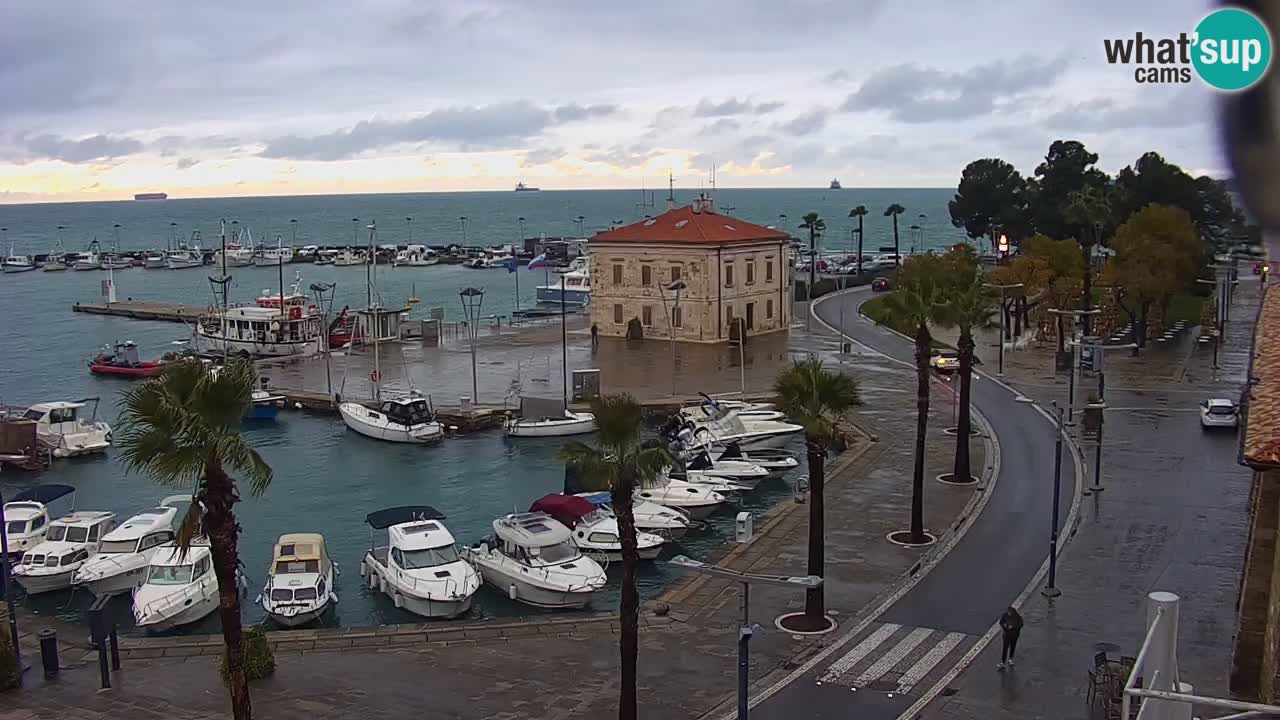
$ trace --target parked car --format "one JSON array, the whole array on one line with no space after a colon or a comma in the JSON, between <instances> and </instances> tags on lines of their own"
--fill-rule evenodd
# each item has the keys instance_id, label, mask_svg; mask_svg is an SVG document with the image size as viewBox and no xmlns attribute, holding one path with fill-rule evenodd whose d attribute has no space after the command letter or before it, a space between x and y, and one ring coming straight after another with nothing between
<instances>
[{"instance_id":1,"label":"parked car","mask_svg":"<svg viewBox=\"0 0 1280 720\"><path fill-rule=\"evenodd\" d=\"M959 363L958 352L949 350L937 352L930 357L930 364L936 371L947 373L953 372L959 368Z\"/></svg>"},{"instance_id":2,"label":"parked car","mask_svg":"<svg viewBox=\"0 0 1280 720\"><path fill-rule=\"evenodd\" d=\"M1200 421L1203 429L1222 428L1237 429L1239 422L1239 416L1238 409L1234 402L1228 399L1210 399L1200 403Z\"/></svg>"},{"instance_id":3,"label":"parked car","mask_svg":"<svg viewBox=\"0 0 1280 720\"><path fill-rule=\"evenodd\" d=\"M888 291L891 289L889 280L884 277L876 277L871 284L871 290L874 292L883 292Z\"/></svg>"}]
</instances>

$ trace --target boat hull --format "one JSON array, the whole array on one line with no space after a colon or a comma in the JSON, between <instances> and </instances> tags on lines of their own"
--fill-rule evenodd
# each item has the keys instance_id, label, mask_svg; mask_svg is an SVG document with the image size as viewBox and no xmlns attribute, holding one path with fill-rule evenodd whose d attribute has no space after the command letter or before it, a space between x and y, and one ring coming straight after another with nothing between
<instances>
[{"instance_id":1,"label":"boat hull","mask_svg":"<svg viewBox=\"0 0 1280 720\"><path fill-rule=\"evenodd\" d=\"M65 271L69 268L65 263L59 262L48 262L42 267L42 271L49 272Z\"/></svg>"},{"instance_id":2,"label":"boat hull","mask_svg":"<svg viewBox=\"0 0 1280 720\"><path fill-rule=\"evenodd\" d=\"M518 437L554 437L578 435L594 432L596 428L594 416L577 414L572 418L541 420L514 419L506 424L506 431L509 436Z\"/></svg>"},{"instance_id":3,"label":"boat hull","mask_svg":"<svg viewBox=\"0 0 1280 720\"><path fill-rule=\"evenodd\" d=\"M589 290L565 289L563 296L564 305L583 306L589 304L591 294ZM552 286L539 286L537 290L537 300L542 303L553 304L560 304L562 300L560 288Z\"/></svg>"},{"instance_id":4,"label":"boat hull","mask_svg":"<svg viewBox=\"0 0 1280 720\"><path fill-rule=\"evenodd\" d=\"M30 575L14 573L14 579L25 591L29 595L33 595L62 590L71 588L74 569L69 569L64 572L46 574Z\"/></svg>"},{"instance_id":5,"label":"boat hull","mask_svg":"<svg viewBox=\"0 0 1280 720\"><path fill-rule=\"evenodd\" d=\"M13 274L31 271L36 269L34 264L30 265L13 265L5 264L2 271L6 274Z\"/></svg>"},{"instance_id":6,"label":"boat hull","mask_svg":"<svg viewBox=\"0 0 1280 720\"><path fill-rule=\"evenodd\" d=\"M219 351L225 346L229 354L247 354L259 357L306 357L318 354L320 347L320 338L304 340L280 342L258 342L254 340L225 339L206 333L202 327L198 327L198 336L208 349Z\"/></svg>"},{"instance_id":7,"label":"boat hull","mask_svg":"<svg viewBox=\"0 0 1280 720\"><path fill-rule=\"evenodd\" d=\"M167 269L187 269L200 267L204 264L202 260L178 260L170 257L166 262Z\"/></svg>"},{"instance_id":8,"label":"boat hull","mask_svg":"<svg viewBox=\"0 0 1280 720\"><path fill-rule=\"evenodd\" d=\"M370 438L392 442L411 443L430 443L443 437L443 427L437 422L408 427L398 425L394 426L367 422L363 414L368 409L357 403L341 403L338 409L344 422L351 430Z\"/></svg>"},{"instance_id":9,"label":"boat hull","mask_svg":"<svg viewBox=\"0 0 1280 720\"><path fill-rule=\"evenodd\" d=\"M583 554L589 555L594 559L598 560L602 559L609 562L622 562L622 550L612 551L595 550L579 547ZM663 545L656 545L651 547L638 549L639 559L643 561L651 561L656 559L661 552Z\"/></svg>"},{"instance_id":10,"label":"boat hull","mask_svg":"<svg viewBox=\"0 0 1280 720\"><path fill-rule=\"evenodd\" d=\"M164 269L166 266L166 260L163 258L144 258L143 267L147 269Z\"/></svg>"},{"instance_id":11,"label":"boat hull","mask_svg":"<svg viewBox=\"0 0 1280 720\"><path fill-rule=\"evenodd\" d=\"M138 378L155 376L164 370L160 363L143 363L135 367L124 367L105 364L90 363L89 368L91 373L101 375Z\"/></svg>"},{"instance_id":12,"label":"boat hull","mask_svg":"<svg viewBox=\"0 0 1280 720\"><path fill-rule=\"evenodd\" d=\"M268 611L268 616L273 623L284 628L297 628L320 622L333 606L332 602L325 602L324 604L314 609L291 614L285 614Z\"/></svg>"},{"instance_id":13,"label":"boat hull","mask_svg":"<svg viewBox=\"0 0 1280 720\"><path fill-rule=\"evenodd\" d=\"M217 610L219 605L218 593L214 592L207 596L193 600L191 605L185 607L180 611L169 617L161 617L159 615L145 616L134 615L137 627L148 632L165 632L200 620Z\"/></svg>"},{"instance_id":14,"label":"boat hull","mask_svg":"<svg viewBox=\"0 0 1280 720\"><path fill-rule=\"evenodd\" d=\"M523 578L513 576L502 570L478 561L476 565L484 581L510 597L514 586L514 599L519 602L536 607L548 609L583 609L588 605L594 594L594 589L578 591L569 591L553 590L533 585Z\"/></svg>"},{"instance_id":15,"label":"boat hull","mask_svg":"<svg viewBox=\"0 0 1280 720\"><path fill-rule=\"evenodd\" d=\"M246 410L244 418L251 420L275 420L279 412L279 407L273 400L272 402L256 403L251 404Z\"/></svg>"},{"instance_id":16,"label":"boat hull","mask_svg":"<svg viewBox=\"0 0 1280 720\"><path fill-rule=\"evenodd\" d=\"M75 583L74 586L78 588L83 587L98 598L130 593L145 581L148 566L143 566L110 576L101 578L85 583Z\"/></svg>"}]
</instances>

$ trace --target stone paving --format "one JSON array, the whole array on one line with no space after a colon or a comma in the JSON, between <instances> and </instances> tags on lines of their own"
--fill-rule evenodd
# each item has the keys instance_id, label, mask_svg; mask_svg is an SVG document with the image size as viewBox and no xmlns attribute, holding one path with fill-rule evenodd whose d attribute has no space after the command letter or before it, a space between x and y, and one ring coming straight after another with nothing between
<instances>
[{"instance_id":1,"label":"stone paving","mask_svg":"<svg viewBox=\"0 0 1280 720\"><path fill-rule=\"evenodd\" d=\"M303 631L278 646L276 676L255 684L254 699L260 717L403 717L408 709L423 718L601 718L616 712L617 620L612 616L549 615L529 623L476 625L432 624L337 631ZM870 358L845 357L829 361L853 369L862 383L864 404L857 424L866 431L843 453L830 458L827 488L827 606L845 626L929 555L890 544L883 535L905 526L910 502L911 443L899 440L913 434L913 378L894 366L877 366ZM644 606L641 637L640 686L643 717L695 719L729 706L735 684L735 640L739 609L734 584L690 575L674 583L660 599ZM2 698L0 719L107 717L224 717L226 696L216 674L217 638L125 641L126 660L113 690L98 693L96 665L66 669L55 683L45 684L37 668L27 672L27 687ZM808 505L785 501L756 520L756 538L750 545L726 545L717 562L737 569L770 574L804 573ZM765 627L752 643L752 677L765 684L824 647L835 635L810 638L790 635L772 627L775 616L803 608L803 593L762 587L752 593L752 620ZM929 480L926 486L926 526L938 533L954 528L982 493ZM931 472L948 466L955 439L936 431L950 424L951 407L945 388L936 391L927 462ZM800 334L787 351L829 353L833 339ZM989 463L982 439L975 439L975 470Z\"/></svg>"},{"instance_id":2,"label":"stone paving","mask_svg":"<svg viewBox=\"0 0 1280 720\"><path fill-rule=\"evenodd\" d=\"M1180 674L1201 695L1227 697L1238 591L1247 531L1250 472L1236 463L1236 436L1205 434L1199 427L1196 405L1206 397L1236 397L1245 378L1255 309L1259 298L1259 283L1241 280L1216 370L1209 347L1195 344L1187 331L1178 346L1146 354L1138 360L1107 355L1107 412L1102 462L1104 492L1082 498L1080 521L1060 560L1057 581L1063 595L1051 601L1035 592L1022 610L1026 621L1016 669L997 673L998 639L920 717L926 719L1064 719L1105 717L1102 705L1085 702L1086 669L1099 642L1117 643L1123 655L1135 656L1145 633L1145 595L1154 590L1172 591L1182 597L1179 654ZM1053 381L1051 351L1030 350L1006 356L1006 381L1041 403L1066 400L1066 380ZM1086 486L1092 484L1093 444L1078 439L1086 457Z\"/></svg>"}]
</instances>

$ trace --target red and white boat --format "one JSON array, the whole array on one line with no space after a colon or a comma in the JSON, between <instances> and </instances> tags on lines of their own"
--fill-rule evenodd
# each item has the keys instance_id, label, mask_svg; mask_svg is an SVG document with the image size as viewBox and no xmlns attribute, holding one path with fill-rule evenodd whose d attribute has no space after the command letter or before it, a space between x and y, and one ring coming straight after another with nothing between
<instances>
[{"instance_id":1,"label":"red and white boat","mask_svg":"<svg viewBox=\"0 0 1280 720\"><path fill-rule=\"evenodd\" d=\"M105 347L95 356L88 363L91 374L110 375L125 377L151 377L163 371L163 363L151 361L143 361L139 359L137 347L131 340L115 344L114 350L110 347Z\"/></svg>"}]
</instances>

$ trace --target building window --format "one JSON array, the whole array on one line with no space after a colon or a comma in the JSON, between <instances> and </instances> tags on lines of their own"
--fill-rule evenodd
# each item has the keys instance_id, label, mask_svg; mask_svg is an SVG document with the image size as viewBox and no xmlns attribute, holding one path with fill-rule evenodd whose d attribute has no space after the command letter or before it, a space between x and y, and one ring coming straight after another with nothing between
<instances>
[{"instance_id":1,"label":"building window","mask_svg":"<svg viewBox=\"0 0 1280 720\"><path fill-rule=\"evenodd\" d=\"M765 261L766 271L766 275L765 282L768 283L772 282L774 277L774 267L771 262Z\"/></svg>"},{"instance_id":2,"label":"building window","mask_svg":"<svg viewBox=\"0 0 1280 720\"><path fill-rule=\"evenodd\" d=\"M731 329L734 323L734 311L732 305L726 307L726 326Z\"/></svg>"},{"instance_id":3,"label":"building window","mask_svg":"<svg viewBox=\"0 0 1280 720\"><path fill-rule=\"evenodd\" d=\"M673 283L680 280L682 276L682 272L681 267L677 265L674 265L670 267L671 281Z\"/></svg>"},{"instance_id":4,"label":"building window","mask_svg":"<svg viewBox=\"0 0 1280 720\"><path fill-rule=\"evenodd\" d=\"M734 286L734 266L731 264L724 264L724 287L731 288Z\"/></svg>"},{"instance_id":5,"label":"building window","mask_svg":"<svg viewBox=\"0 0 1280 720\"><path fill-rule=\"evenodd\" d=\"M772 299L767 299L766 304L766 319L773 319L773 304Z\"/></svg>"},{"instance_id":6,"label":"building window","mask_svg":"<svg viewBox=\"0 0 1280 720\"><path fill-rule=\"evenodd\" d=\"M746 275L745 284L750 285L754 284L755 280L755 261L753 260L747 260L746 265Z\"/></svg>"},{"instance_id":7,"label":"building window","mask_svg":"<svg viewBox=\"0 0 1280 720\"><path fill-rule=\"evenodd\" d=\"M648 305L644 305L642 308L642 325L646 327L652 326L652 306Z\"/></svg>"},{"instance_id":8,"label":"building window","mask_svg":"<svg viewBox=\"0 0 1280 720\"><path fill-rule=\"evenodd\" d=\"M754 329L754 317L755 313L754 311L755 303L753 302L746 305L746 329Z\"/></svg>"},{"instance_id":9,"label":"building window","mask_svg":"<svg viewBox=\"0 0 1280 720\"><path fill-rule=\"evenodd\" d=\"M677 306L671 309L671 325L675 328L683 328L682 315L682 309Z\"/></svg>"},{"instance_id":10,"label":"building window","mask_svg":"<svg viewBox=\"0 0 1280 720\"><path fill-rule=\"evenodd\" d=\"M642 286L648 287L652 285L652 268L648 265L642 265L641 282Z\"/></svg>"},{"instance_id":11,"label":"building window","mask_svg":"<svg viewBox=\"0 0 1280 720\"><path fill-rule=\"evenodd\" d=\"M614 285L621 285L623 281L623 265L615 263L613 266L613 281Z\"/></svg>"},{"instance_id":12,"label":"building window","mask_svg":"<svg viewBox=\"0 0 1280 720\"><path fill-rule=\"evenodd\" d=\"M620 304L615 304L613 307L613 319L615 324L623 324L623 306Z\"/></svg>"}]
</instances>

